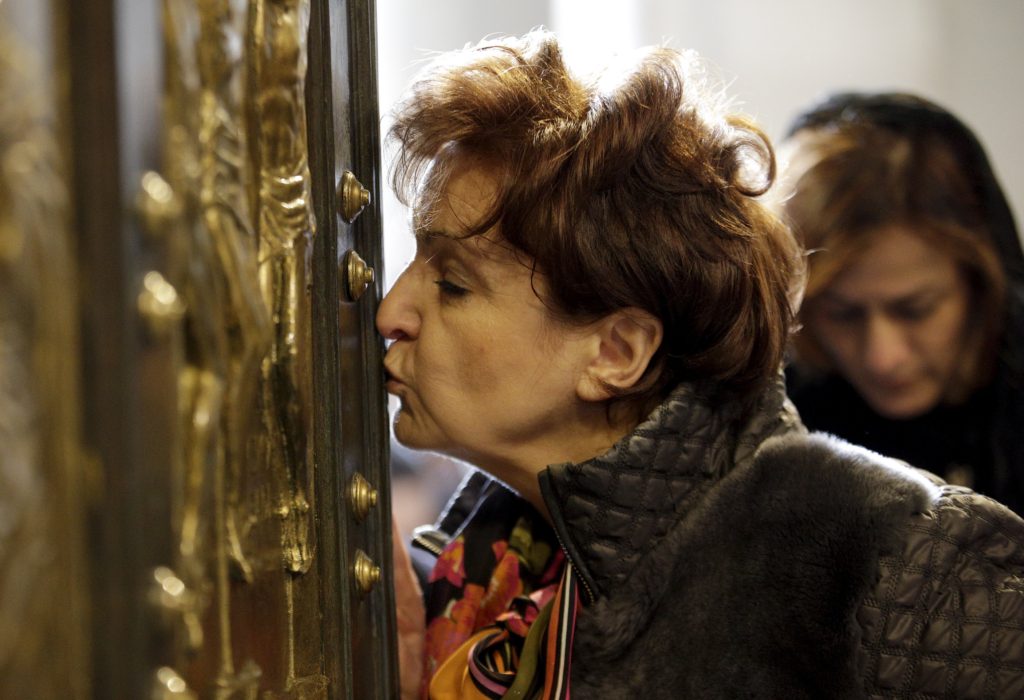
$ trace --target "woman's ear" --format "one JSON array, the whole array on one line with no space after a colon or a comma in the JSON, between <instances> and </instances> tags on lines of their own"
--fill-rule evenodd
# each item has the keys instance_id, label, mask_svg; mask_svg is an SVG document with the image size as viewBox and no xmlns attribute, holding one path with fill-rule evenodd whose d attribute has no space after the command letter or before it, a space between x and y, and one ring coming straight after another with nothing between
<instances>
[{"instance_id":1,"label":"woman's ear","mask_svg":"<svg viewBox=\"0 0 1024 700\"><path fill-rule=\"evenodd\" d=\"M629 389L640 380L661 343L663 336L663 327L660 319L643 310L631 307L611 313L593 325L591 350L585 370L581 376L577 388L579 398L586 401L603 401L613 396L612 389Z\"/></svg>"}]
</instances>

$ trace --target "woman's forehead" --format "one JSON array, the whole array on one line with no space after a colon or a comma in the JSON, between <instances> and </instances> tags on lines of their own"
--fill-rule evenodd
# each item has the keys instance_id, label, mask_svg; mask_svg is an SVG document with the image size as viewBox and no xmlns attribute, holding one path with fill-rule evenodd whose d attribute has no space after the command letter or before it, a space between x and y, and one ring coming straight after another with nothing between
<instances>
[{"instance_id":1,"label":"woman's forehead","mask_svg":"<svg viewBox=\"0 0 1024 700\"><path fill-rule=\"evenodd\" d=\"M831 293L849 298L861 297L910 295L921 289L954 284L959 279L959 267L951 256L927 242L923 238L900 227L890 227L872 238L872 243L849 261L829 286Z\"/></svg>"},{"instance_id":2,"label":"woman's forehead","mask_svg":"<svg viewBox=\"0 0 1024 700\"><path fill-rule=\"evenodd\" d=\"M493 230L482 234L468 236L464 234L454 235L447 231L424 228L416 231L417 249L428 258L438 255L460 259L467 263L494 268L511 266L531 268L529 264L524 265L525 255L517 251Z\"/></svg>"},{"instance_id":3,"label":"woman's forehead","mask_svg":"<svg viewBox=\"0 0 1024 700\"><path fill-rule=\"evenodd\" d=\"M497 181L487 168L472 161L462 160L440 183L434 178L427 178L425 188L413 213L413 224L416 231L426 229L446 232L454 236L460 236L474 230L492 214L497 192Z\"/></svg>"},{"instance_id":4,"label":"woman's forehead","mask_svg":"<svg viewBox=\"0 0 1024 700\"><path fill-rule=\"evenodd\" d=\"M494 210L499 189L495 168L481 157L463 154L446 162L444 169L448 171L446 176L435 165L433 177L427 179L427 191L412 214L412 224L418 247L423 252L456 254L468 262L476 261L494 268L513 268L518 272L525 272L532 277L541 274L531 256L511 244L500 232L500 213ZM481 226L492 221L496 223L482 231Z\"/></svg>"}]
</instances>

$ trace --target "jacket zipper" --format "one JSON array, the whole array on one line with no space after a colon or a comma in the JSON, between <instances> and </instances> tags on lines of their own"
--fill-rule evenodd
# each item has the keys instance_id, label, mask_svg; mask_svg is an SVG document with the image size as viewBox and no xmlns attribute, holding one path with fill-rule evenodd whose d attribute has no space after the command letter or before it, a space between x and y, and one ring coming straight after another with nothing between
<instances>
[{"instance_id":1,"label":"jacket zipper","mask_svg":"<svg viewBox=\"0 0 1024 700\"><path fill-rule=\"evenodd\" d=\"M580 572L580 567L574 564L571 554L565 546L558 532L557 528L551 528L555 535L559 545L566 557L567 565L575 567ZM596 602L596 596L583 576L576 576L586 593L589 605Z\"/></svg>"}]
</instances>

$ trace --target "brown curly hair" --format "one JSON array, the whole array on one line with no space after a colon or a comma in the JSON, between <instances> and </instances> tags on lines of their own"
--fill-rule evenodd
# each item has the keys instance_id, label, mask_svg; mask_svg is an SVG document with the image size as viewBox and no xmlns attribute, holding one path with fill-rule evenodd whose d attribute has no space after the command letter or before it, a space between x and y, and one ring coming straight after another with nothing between
<instances>
[{"instance_id":1,"label":"brown curly hair","mask_svg":"<svg viewBox=\"0 0 1024 700\"><path fill-rule=\"evenodd\" d=\"M793 295L802 280L803 258L788 228L755 198L765 193L775 178L775 154L765 134L745 117L728 113L721 91L711 87L695 55L662 48L648 48L626 69L610 69L587 81L570 74L554 36L539 29L522 37L492 40L438 57L423 70L396 109L388 143L398 147L391 180L400 200L420 212L428 211L443 193L448 177L470 158L487 164L498 185L492 209L467 235L478 235L496 225L501 237L546 279L544 301L554 315L571 323L586 323L628 306L642 309L662 320L665 336L644 377L627 395L646 404L664 397L678 382L686 381L742 399L749 398L778 371L793 319Z\"/></svg>"}]
</instances>

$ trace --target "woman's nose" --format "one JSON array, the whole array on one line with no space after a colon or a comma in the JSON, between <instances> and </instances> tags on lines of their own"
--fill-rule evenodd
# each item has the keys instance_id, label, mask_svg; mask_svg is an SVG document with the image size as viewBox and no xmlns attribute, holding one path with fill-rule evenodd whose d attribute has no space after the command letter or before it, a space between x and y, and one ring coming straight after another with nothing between
<instances>
[{"instance_id":1,"label":"woman's nose","mask_svg":"<svg viewBox=\"0 0 1024 700\"><path fill-rule=\"evenodd\" d=\"M420 324L420 315L416 305L416 298L412 276L408 267L400 276L381 302L376 317L376 326L379 333L388 340L397 340L408 339L417 337Z\"/></svg>"},{"instance_id":2,"label":"woman's nose","mask_svg":"<svg viewBox=\"0 0 1024 700\"><path fill-rule=\"evenodd\" d=\"M866 332L865 345L863 351L864 362L867 368L872 374L884 377L898 372L906 363L912 353L911 346L907 332L899 323L890 319L876 316L870 319Z\"/></svg>"}]
</instances>

